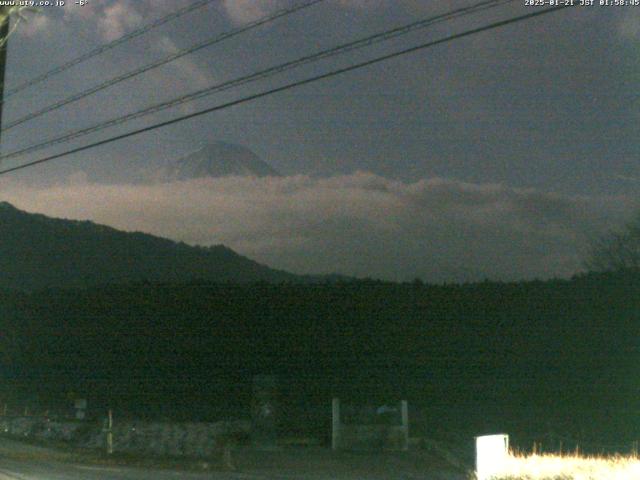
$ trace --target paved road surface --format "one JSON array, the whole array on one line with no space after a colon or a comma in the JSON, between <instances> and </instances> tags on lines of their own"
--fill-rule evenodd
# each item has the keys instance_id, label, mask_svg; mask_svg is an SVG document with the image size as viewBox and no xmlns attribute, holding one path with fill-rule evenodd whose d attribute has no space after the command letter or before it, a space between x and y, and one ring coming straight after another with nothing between
<instances>
[{"instance_id":1,"label":"paved road surface","mask_svg":"<svg viewBox=\"0 0 640 480\"><path fill-rule=\"evenodd\" d=\"M368 480L367 477L354 476L341 477L322 475L278 474L241 473L225 472L190 473L185 472L161 470L153 470L114 466L91 466L47 461L17 460L0 458L0 480L176 480L180 479L189 480L289 480L342 480L342 478ZM433 472L424 476L404 475L400 474L397 480L459 480L464 477L445 472ZM372 479L380 480L377 476Z\"/></svg>"},{"instance_id":2,"label":"paved road surface","mask_svg":"<svg viewBox=\"0 0 640 480\"><path fill-rule=\"evenodd\" d=\"M162 470L144 470L135 468L91 466L50 462L23 461L0 459L0 480L175 480L179 479L190 480L290 480L342 480L342 477L292 474L269 474L220 472L198 473L192 473ZM400 475L397 480L460 480L464 477L445 472L433 472L422 476L410 476ZM365 477L356 477L362 480L369 480ZM350 475L348 479L354 479ZM374 480L380 480L376 476Z\"/></svg>"},{"instance_id":3,"label":"paved road surface","mask_svg":"<svg viewBox=\"0 0 640 480\"><path fill-rule=\"evenodd\" d=\"M246 461L239 472L209 471L201 473L108 465L110 466L81 464L70 461L68 455L56 450L33 446L0 437L0 480L219 480L464 480L465 476L428 464L414 464L420 457L390 456L336 455L326 449L310 450L253 453L240 456Z\"/></svg>"},{"instance_id":4,"label":"paved road surface","mask_svg":"<svg viewBox=\"0 0 640 480\"><path fill-rule=\"evenodd\" d=\"M209 473L192 473L162 470L145 470L134 468L111 466L91 466L47 461L21 460L6 459L0 458L0 480L175 480L179 479L192 480L264 480L268 477L254 475L219 472Z\"/></svg>"}]
</instances>

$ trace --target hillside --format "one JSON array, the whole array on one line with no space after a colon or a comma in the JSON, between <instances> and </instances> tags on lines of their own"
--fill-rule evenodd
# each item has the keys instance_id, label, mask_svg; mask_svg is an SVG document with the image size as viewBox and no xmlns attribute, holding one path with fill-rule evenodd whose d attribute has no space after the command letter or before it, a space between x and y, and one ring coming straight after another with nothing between
<instances>
[{"instance_id":1,"label":"hillside","mask_svg":"<svg viewBox=\"0 0 640 480\"><path fill-rule=\"evenodd\" d=\"M535 439L524 435L557 433L602 444L617 444L637 439L638 339L640 320L640 276L636 274L588 276L566 281L496 283L438 286L368 282L339 284L151 285L117 286L79 290L0 293L1 367L8 389L3 398L25 396L48 406L71 390L88 394L94 404L112 406L122 412L178 416L186 419L215 417L221 412L245 411L251 399L251 377L257 373L278 373L287 417L282 420L293 429L326 431L327 410L332 396L359 403L389 402L404 398L410 402L413 431L441 429L470 430L470 438L479 432L507 431L528 448Z\"/></svg>"},{"instance_id":2,"label":"hillside","mask_svg":"<svg viewBox=\"0 0 640 480\"><path fill-rule=\"evenodd\" d=\"M0 202L0 288L36 289L58 287L82 287L102 284L140 282L181 282L198 281L239 283L262 281L271 282L300 281L304 278L282 271L274 270L248 259L221 245L210 247L196 247L141 233L128 233L87 221L78 221L55 219L22 211L5 202Z\"/></svg>"}]
</instances>

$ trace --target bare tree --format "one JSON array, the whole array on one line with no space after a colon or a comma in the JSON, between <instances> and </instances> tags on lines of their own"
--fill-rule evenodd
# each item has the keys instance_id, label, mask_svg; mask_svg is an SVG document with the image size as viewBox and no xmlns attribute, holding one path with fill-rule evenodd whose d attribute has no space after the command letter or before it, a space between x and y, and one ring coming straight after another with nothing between
<instances>
[{"instance_id":1,"label":"bare tree","mask_svg":"<svg viewBox=\"0 0 640 480\"><path fill-rule=\"evenodd\" d=\"M593 242L590 249L584 265L590 270L597 271L640 270L640 213L634 219L619 230L610 232Z\"/></svg>"},{"instance_id":2,"label":"bare tree","mask_svg":"<svg viewBox=\"0 0 640 480\"><path fill-rule=\"evenodd\" d=\"M0 27L5 27L0 39L0 48L7 42L8 38L15 30L20 22L25 18L23 14L26 12L33 12L37 11L33 7L19 6L0 6ZM11 17L15 18L14 24L9 30L8 26L8 22Z\"/></svg>"}]
</instances>

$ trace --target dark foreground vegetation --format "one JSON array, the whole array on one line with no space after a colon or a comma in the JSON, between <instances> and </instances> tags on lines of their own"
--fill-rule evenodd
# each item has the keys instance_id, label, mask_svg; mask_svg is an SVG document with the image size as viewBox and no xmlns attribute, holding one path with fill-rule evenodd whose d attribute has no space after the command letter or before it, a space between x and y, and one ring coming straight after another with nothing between
<instances>
[{"instance_id":1,"label":"dark foreground vegetation","mask_svg":"<svg viewBox=\"0 0 640 480\"><path fill-rule=\"evenodd\" d=\"M251 400L251 377L257 373L274 373L280 378L282 432L329 436L330 397L339 396L346 402L379 404L404 398L411 403L412 436L447 431L478 433L506 431L523 444L545 435L582 441L582 446L624 444L640 437L640 275L636 272L596 274L560 281L435 286L368 282L319 285L218 285L214 284L136 285L31 292L4 291L0 295L0 319L2 331L2 399L13 405L30 405L33 409L63 405L72 396L86 397L96 413L109 405L122 415L211 421L222 416L247 416Z\"/></svg>"}]
</instances>

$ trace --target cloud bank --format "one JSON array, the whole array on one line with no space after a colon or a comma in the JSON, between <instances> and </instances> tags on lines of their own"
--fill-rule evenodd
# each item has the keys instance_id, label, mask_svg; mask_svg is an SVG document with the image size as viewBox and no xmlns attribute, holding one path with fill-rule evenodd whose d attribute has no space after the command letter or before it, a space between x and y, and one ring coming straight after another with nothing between
<instances>
[{"instance_id":1,"label":"cloud bank","mask_svg":"<svg viewBox=\"0 0 640 480\"><path fill-rule=\"evenodd\" d=\"M248 178L244 177L212 178L151 185L105 185L89 183L81 174L62 184L46 187L29 186L9 179L0 181L0 200L9 201L19 208L52 216L94 221L129 231L142 231L194 244L208 245L222 243L249 257L272 266L300 273L339 273L404 281L418 276L432 282L481 280L485 278L509 280L569 276L580 270L582 257L588 240L625 220L638 205L631 198L569 196L491 184L474 184L436 178L407 183L367 173L358 173L319 179L306 176L275 178Z\"/></svg>"},{"instance_id":2,"label":"cloud bank","mask_svg":"<svg viewBox=\"0 0 640 480\"><path fill-rule=\"evenodd\" d=\"M247 23L258 19L281 8L288 3L281 0L225 0L223 4L226 13L231 20L239 24Z\"/></svg>"}]
</instances>

